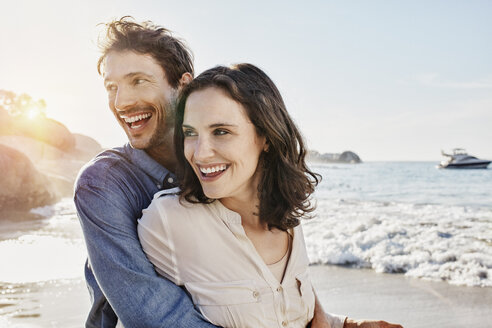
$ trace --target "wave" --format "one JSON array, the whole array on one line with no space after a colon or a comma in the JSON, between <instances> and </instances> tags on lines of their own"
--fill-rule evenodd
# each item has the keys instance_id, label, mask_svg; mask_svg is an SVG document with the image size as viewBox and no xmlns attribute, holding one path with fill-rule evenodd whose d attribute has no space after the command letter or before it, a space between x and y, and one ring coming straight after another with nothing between
<instances>
[{"instance_id":1,"label":"wave","mask_svg":"<svg viewBox=\"0 0 492 328\"><path fill-rule=\"evenodd\" d=\"M318 200L317 218L302 222L309 256L312 264L327 264L346 265L363 268L371 268L378 272L393 273L402 273L408 276L434 280L443 280L455 285L480 286L492 286L492 209L462 206L451 206L431 204L413 204L394 202L361 201L340 199L336 200Z\"/></svg>"}]
</instances>

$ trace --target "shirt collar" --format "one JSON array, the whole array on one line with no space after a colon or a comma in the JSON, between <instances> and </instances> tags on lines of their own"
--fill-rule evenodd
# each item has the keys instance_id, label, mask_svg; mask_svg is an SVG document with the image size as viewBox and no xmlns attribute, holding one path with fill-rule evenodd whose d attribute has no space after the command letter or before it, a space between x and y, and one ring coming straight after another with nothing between
<instances>
[{"instance_id":1,"label":"shirt collar","mask_svg":"<svg viewBox=\"0 0 492 328\"><path fill-rule=\"evenodd\" d=\"M242 221L241 217L238 213L231 210L224 206L220 201L220 200L217 199L211 204L215 206L216 215L221 219L227 224L238 225L242 226ZM286 232L293 238L294 236L294 228L289 228Z\"/></svg>"},{"instance_id":2,"label":"shirt collar","mask_svg":"<svg viewBox=\"0 0 492 328\"><path fill-rule=\"evenodd\" d=\"M125 152L132 162L139 167L148 175L153 178L156 182L162 186L163 182L166 177L172 177L176 182L176 178L174 174L157 162L147 154L144 150L138 149L133 148L128 142L124 147Z\"/></svg>"},{"instance_id":3,"label":"shirt collar","mask_svg":"<svg viewBox=\"0 0 492 328\"><path fill-rule=\"evenodd\" d=\"M216 199L212 204L214 205L216 210L219 217L228 224L239 225L241 225L242 220L240 215L224 206L220 201L220 200Z\"/></svg>"}]
</instances>

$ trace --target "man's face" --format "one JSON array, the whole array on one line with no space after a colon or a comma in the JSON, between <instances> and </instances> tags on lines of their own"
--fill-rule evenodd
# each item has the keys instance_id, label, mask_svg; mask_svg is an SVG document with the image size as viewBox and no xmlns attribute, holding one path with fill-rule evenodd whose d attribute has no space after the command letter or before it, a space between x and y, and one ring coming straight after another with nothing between
<instances>
[{"instance_id":1,"label":"man's face","mask_svg":"<svg viewBox=\"0 0 492 328\"><path fill-rule=\"evenodd\" d=\"M170 86L166 78L164 71L151 55L141 54L130 51L117 52L113 51L106 56L104 68L104 84L108 94L109 107L124 130L132 147L139 149L149 149L165 143L172 143L172 138L175 103L178 91Z\"/></svg>"}]
</instances>

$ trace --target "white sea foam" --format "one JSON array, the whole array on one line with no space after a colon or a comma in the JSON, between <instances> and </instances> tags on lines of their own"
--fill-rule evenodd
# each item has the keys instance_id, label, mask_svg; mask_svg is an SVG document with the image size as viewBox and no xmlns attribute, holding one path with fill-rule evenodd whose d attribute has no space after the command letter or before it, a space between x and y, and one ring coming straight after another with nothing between
<instances>
[{"instance_id":1,"label":"white sea foam","mask_svg":"<svg viewBox=\"0 0 492 328\"><path fill-rule=\"evenodd\" d=\"M318 199L317 218L303 223L309 257L312 263L336 264L372 268L378 272L397 273L404 273L409 276L437 280L444 280L453 284L475 286L492 286L492 209L461 206L437 205L418 205L405 203L389 202Z\"/></svg>"},{"instance_id":2,"label":"white sea foam","mask_svg":"<svg viewBox=\"0 0 492 328\"><path fill-rule=\"evenodd\" d=\"M47 218L52 217L56 215L70 215L74 213L74 206L72 198L64 198L55 204L39 207L31 209L30 212Z\"/></svg>"},{"instance_id":3,"label":"white sea foam","mask_svg":"<svg viewBox=\"0 0 492 328\"><path fill-rule=\"evenodd\" d=\"M44 217L48 217L53 216L56 212L55 213L56 207L56 205L47 205L45 206L39 207L31 209L30 212Z\"/></svg>"}]
</instances>

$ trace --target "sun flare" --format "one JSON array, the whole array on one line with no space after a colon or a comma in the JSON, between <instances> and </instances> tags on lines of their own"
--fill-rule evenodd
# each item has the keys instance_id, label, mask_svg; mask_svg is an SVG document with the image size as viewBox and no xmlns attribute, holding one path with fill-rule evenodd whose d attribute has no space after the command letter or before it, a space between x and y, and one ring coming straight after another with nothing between
<instances>
[{"instance_id":1,"label":"sun flare","mask_svg":"<svg viewBox=\"0 0 492 328\"><path fill-rule=\"evenodd\" d=\"M37 108L33 108L28 111L26 115L28 119L32 119L31 120L37 117L38 115L39 117L40 112Z\"/></svg>"}]
</instances>

